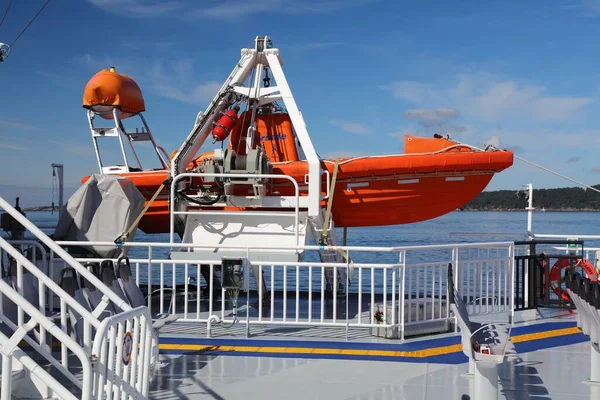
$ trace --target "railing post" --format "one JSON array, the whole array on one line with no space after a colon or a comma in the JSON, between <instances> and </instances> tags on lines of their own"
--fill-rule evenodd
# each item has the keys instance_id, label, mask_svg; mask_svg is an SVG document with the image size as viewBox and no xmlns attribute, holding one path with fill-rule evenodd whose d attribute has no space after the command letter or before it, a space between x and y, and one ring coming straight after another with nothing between
<instances>
[{"instance_id":1,"label":"railing post","mask_svg":"<svg viewBox=\"0 0 600 400\"><path fill-rule=\"evenodd\" d=\"M400 321L401 336L401 340L404 340L405 336L405 310L406 282L406 250L402 250L399 254L399 264L401 264L401 285L402 291L399 295Z\"/></svg>"},{"instance_id":2,"label":"railing post","mask_svg":"<svg viewBox=\"0 0 600 400\"><path fill-rule=\"evenodd\" d=\"M515 306L515 281L516 277L515 268L515 248L514 244L511 244L508 249L508 260L510 267L510 279L509 283L510 301L509 324L512 324L514 320Z\"/></svg>"},{"instance_id":3,"label":"railing post","mask_svg":"<svg viewBox=\"0 0 600 400\"><path fill-rule=\"evenodd\" d=\"M535 244L531 243L529 246L529 251L528 264L526 269L527 281L525 282L527 290L527 308L535 308L537 304L536 303L536 284L538 280L539 272L535 267L536 253Z\"/></svg>"},{"instance_id":4,"label":"railing post","mask_svg":"<svg viewBox=\"0 0 600 400\"><path fill-rule=\"evenodd\" d=\"M458 284L459 266L458 267L459 259L459 249L460 248L456 247L452 249L453 271L453 281L454 287L455 287L460 291ZM458 323L457 318L455 315L454 320L455 332L458 332ZM447 307L450 308L450 304L448 303ZM468 370L471 371L471 368Z\"/></svg>"},{"instance_id":5,"label":"railing post","mask_svg":"<svg viewBox=\"0 0 600 400\"><path fill-rule=\"evenodd\" d=\"M2 389L0 399L3 400L11 400L12 396L12 355L2 354Z\"/></svg>"},{"instance_id":6,"label":"railing post","mask_svg":"<svg viewBox=\"0 0 600 400\"><path fill-rule=\"evenodd\" d=\"M345 302L346 304L346 324L345 328L346 332L346 341L349 341L349 278L350 280L349 268L350 252L348 249L346 252L346 281L344 286L346 298ZM344 237L344 241L345 243L345 239Z\"/></svg>"}]
</instances>

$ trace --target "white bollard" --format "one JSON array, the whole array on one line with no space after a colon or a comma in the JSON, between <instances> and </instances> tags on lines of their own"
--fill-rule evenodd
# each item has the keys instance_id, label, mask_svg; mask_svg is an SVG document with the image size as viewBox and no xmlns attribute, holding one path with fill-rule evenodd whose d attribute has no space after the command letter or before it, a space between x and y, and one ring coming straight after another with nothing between
<instances>
[{"instance_id":1,"label":"white bollard","mask_svg":"<svg viewBox=\"0 0 600 400\"><path fill-rule=\"evenodd\" d=\"M498 366L496 363L482 362L480 361L475 363L474 386L473 400L498 400Z\"/></svg>"}]
</instances>

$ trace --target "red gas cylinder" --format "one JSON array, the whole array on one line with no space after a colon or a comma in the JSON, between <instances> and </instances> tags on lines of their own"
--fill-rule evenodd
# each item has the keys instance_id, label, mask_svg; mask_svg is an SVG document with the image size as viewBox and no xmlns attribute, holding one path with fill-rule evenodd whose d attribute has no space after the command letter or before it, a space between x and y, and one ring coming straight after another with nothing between
<instances>
[{"instance_id":1,"label":"red gas cylinder","mask_svg":"<svg viewBox=\"0 0 600 400\"><path fill-rule=\"evenodd\" d=\"M222 141L226 139L229 135L231 131L236 124L238 119L238 113L240 108L237 104L233 109L229 110L222 114L221 118L216 122L212 132L213 138L213 143L217 141Z\"/></svg>"}]
</instances>

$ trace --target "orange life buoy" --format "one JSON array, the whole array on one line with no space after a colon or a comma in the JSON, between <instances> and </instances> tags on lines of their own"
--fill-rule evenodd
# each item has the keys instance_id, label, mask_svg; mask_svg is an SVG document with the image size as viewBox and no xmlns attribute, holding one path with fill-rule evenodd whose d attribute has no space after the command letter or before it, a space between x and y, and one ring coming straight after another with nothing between
<instances>
[{"instance_id":1,"label":"orange life buoy","mask_svg":"<svg viewBox=\"0 0 600 400\"><path fill-rule=\"evenodd\" d=\"M565 268L570 266L583 268L588 278L593 282L598 282L598 275L594 265L587 260L579 258L575 259L562 258L557 260L550 270L550 286L553 292L558 296L560 296L563 301L568 302L572 301L565 288L561 290L560 288L562 280L560 271Z\"/></svg>"}]
</instances>

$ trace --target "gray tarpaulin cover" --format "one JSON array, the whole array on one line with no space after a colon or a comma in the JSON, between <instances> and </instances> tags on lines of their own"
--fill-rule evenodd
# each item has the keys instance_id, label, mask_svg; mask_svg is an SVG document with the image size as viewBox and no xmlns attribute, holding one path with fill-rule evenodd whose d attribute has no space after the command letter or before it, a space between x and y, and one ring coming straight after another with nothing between
<instances>
[{"instance_id":1,"label":"gray tarpaulin cover","mask_svg":"<svg viewBox=\"0 0 600 400\"><path fill-rule=\"evenodd\" d=\"M105 241L112 242L122 234L127 231L136 218L144 208L144 197L130 180L117 176L94 174L70 197L65 210L58 222L54 236L54 240L88 241ZM96 253L101 257L112 258L120 255L121 250L114 247L98 246L82 246ZM127 239L132 241L135 232Z\"/></svg>"}]
</instances>

